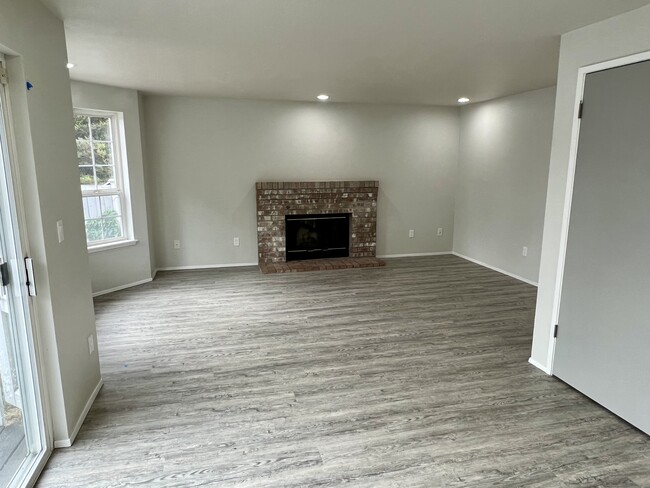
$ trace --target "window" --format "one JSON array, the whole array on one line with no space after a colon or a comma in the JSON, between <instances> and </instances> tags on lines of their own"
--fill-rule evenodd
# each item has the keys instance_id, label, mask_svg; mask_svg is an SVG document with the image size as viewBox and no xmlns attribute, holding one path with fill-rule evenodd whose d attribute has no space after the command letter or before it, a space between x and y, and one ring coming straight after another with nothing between
<instances>
[{"instance_id":1,"label":"window","mask_svg":"<svg viewBox=\"0 0 650 488\"><path fill-rule=\"evenodd\" d=\"M75 127L78 164L88 249L129 240L129 217L127 195L124 184L126 175L125 160L121 153L121 132L120 127L121 113L75 110Z\"/></svg>"}]
</instances>

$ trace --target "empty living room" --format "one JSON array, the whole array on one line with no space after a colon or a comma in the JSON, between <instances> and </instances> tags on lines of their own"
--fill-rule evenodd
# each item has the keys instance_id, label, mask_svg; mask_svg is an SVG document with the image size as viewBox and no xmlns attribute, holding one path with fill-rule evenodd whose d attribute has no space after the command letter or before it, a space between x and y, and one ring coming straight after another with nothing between
<instances>
[{"instance_id":1,"label":"empty living room","mask_svg":"<svg viewBox=\"0 0 650 488\"><path fill-rule=\"evenodd\" d=\"M225 488L650 487L650 69L650 0L0 0L0 488L216 487Z\"/></svg>"}]
</instances>

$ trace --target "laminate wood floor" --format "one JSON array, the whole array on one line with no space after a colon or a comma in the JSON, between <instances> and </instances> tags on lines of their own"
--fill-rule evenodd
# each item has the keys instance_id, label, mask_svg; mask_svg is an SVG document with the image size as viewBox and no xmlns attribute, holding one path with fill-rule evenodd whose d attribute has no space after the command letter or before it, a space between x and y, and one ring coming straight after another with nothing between
<instances>
[{"instance_id":1,"label":"laminate wood floor","mask_svg":"<svg viewBox=\"0 0 650 488\"><path fill-rule=\"evenodd\" d=\"M536 293L536 288L453 256L391 260L382 268L274 275L262 275L257 268L160 273L154 282L96 299L98 342L105 384L72 448L56 450L37 485L41 488L58 487L382 487L627 487L650 486L650 439L558 380L547 376L528 364Z\"/></svg>"}]
</instances>

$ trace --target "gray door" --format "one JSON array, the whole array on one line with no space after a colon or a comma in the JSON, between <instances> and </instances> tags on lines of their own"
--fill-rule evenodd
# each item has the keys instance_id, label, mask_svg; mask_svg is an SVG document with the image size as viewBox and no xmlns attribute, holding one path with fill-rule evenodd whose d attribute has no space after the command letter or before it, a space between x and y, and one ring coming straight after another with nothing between
<instances>
[{"instance_id":1,"label":"gray door","mask_svg":"<svg viewBox=\"0 0 650 488\"><path fill-rule=\"evenodd\" d=\"M650 433L650 62L643 62L587 75L567 247L554 366L555 375L646 433Z\"/></svg>"}]
</instances>

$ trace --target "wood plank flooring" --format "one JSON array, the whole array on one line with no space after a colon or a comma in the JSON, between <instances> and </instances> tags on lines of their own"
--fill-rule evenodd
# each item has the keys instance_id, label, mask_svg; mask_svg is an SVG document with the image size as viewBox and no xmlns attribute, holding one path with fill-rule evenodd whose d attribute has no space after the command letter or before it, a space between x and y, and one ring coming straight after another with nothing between
<instances>
[{"instance_id":1,"label":"wood plank flooring","mask_svg":"<svg viewBox=\"0 0 650 488\"><path fill-rule=\"evenodd\" d=\"M386 267L264 276L255 268L160 273L152 283L96 299L99 348L105 385L72 448L56 450L37 486L50 487L356 487L650 487L650 439L556 379L547 376L528 364L536 293L535 288L451 255L389 260Z\"/></svg>"},{"instance_id":2,"label":"wood plank flooring","mask_svg":"<svg viewBox=\"0 0 650 488\"><path fill-rule=\"evenodd\" d=\"M7 486L24 461L27 456L27 448L24 427L21 416L21 420L5 427L0 427L0 486L3 487Z\"/></svg>"}]
</instances>

